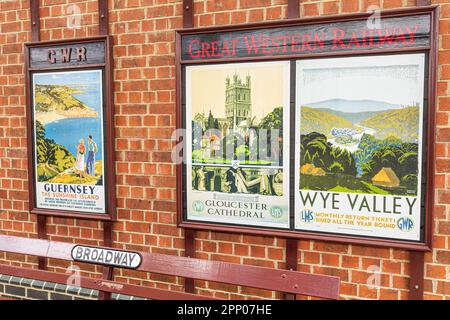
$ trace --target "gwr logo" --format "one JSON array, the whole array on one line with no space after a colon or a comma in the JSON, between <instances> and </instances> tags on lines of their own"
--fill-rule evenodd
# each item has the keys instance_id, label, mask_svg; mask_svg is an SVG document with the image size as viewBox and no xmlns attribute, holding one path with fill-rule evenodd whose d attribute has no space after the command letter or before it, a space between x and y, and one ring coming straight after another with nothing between
<instances>
[{"instance_id":1,"label":"gwr logo","mask_svg":"<svg viewBox=\"0 0 450 320\"><path fill-rule=\"evenodd\" d=\"M403 217L397 220L397 227L402 231L408 232L412 230L414 228L414 224L413 220L407 217Z\"/></svg>"},{"instance_id":2,"label":"gwr logo","mask_svg":"<svg viewBox=\"0 0 450 320\"><path fill-rule=\"evenodd\" d=\"M72 53L74 52L75 53L75 57L78 62L85 61L87 61L87 56L86 58L87 50L85 47L78 47L74 49L76 50L72 50L72 48L63 48L59 50L52 49L48 49L47 60L50 64L54 64L57 62L57 58L59 52L60 59L58 59L59 60L63 63L67 63L71 62L72 58Z\"/></svg>"}]
</instances>

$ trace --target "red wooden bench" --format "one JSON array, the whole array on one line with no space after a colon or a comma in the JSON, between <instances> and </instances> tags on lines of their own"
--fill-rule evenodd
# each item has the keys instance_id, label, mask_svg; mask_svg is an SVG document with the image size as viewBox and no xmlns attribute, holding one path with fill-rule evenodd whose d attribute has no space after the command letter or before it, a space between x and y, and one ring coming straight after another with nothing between
<instances>
[{"instance_id":1,"label":"red wooden bench","mask_svg":"<svg viewBox=\"0 0 450 320\"><path fill-rule=\"evenodd\" d=\"M332 276L317 275L294 271L274 269L263 267L245 265L152 253L139 252L142 258L142 264L135 270L160 274L242 286L307 296L329 299L339 299L340 278ZM74 261L71 255L72 250L76 244L28 238L0 235L0 252L7 252L68 261ZM176 300L207 299L211 298L188 293L172 291L86 277L80 277L80 287L105 292L128 295L157 300L171 299ZM0 265L0 274L26 278L62 284L67 284L71 275L34 269L4 265Z\"/></svg>"}]
</instances>

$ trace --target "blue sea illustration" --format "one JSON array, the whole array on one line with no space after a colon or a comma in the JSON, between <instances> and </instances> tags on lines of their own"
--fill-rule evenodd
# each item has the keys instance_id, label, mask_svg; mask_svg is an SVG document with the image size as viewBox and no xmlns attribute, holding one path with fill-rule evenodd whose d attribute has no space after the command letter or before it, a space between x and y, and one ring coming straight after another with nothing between
<instances>
[{"instance_id":1,"label":"blue sea illustration","mask_svg":"<svg viewBox=\"0 0 450 320\"><path fill-rule=\"evenodd\" d=\"M35 84L49 85L64 85L75 89L79 89L82 93L73 94L74 97L99 113L97 118L67 118L51 122L44 124L46 134L46 138L52 139L58 144L64 145L75 157L77 153L77 145L80 139L83 139L87 145L88 136L91 134L98 147L98 152L95 157L95 160L101 160L103 155L102 126L102 120L101 116L102 112L101 89L101 72L97 71L90 71L86 72L67 72L47 74L35 74L34 81Z\"/></svg>"}]
</instances>

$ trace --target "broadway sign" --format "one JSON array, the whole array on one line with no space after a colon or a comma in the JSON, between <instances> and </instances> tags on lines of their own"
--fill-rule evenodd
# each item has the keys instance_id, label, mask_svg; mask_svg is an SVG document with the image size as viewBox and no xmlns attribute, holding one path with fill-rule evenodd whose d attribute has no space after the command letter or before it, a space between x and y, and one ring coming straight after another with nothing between
<instances>
[{"instance_id":1,"label":"broadway sign","mask_svg":"<svg viewBox=\"0 0 450 320\"><path fill-rule=\"evenodd\" d=\"M73 260L82 262L112 266L124 268L136 269L141 265L142 259L139 253L109 249L78 245L73 248L71 254Z\"/></svg>"}]
</instances>

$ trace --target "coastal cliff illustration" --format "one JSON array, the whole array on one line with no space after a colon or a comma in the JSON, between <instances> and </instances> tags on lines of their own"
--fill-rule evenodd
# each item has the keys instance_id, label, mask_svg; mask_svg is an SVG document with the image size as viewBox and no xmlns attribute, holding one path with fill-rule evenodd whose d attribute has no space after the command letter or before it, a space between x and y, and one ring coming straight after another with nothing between
<instances>
[{"instance_id":1,"label":"coastal cliff illustration","mask_svg":"<svg viewBox=\"0 0 450 320\"><path fill-rule=\"evenodd\" d=\"M72 95L82 93L82 90L63 85L51 85L35 84L35 118L44 125L47 123L68 118L98 118L98 112L93 109Z\"/></svg>"},{"instance_id":2,"label":"coastal cliff illustration","mask_svg":"<svg viewBox=\"0 0 450 320\"><path fill-rule=\"evenodd\" d=\"M69 150L64 146L55 142L53 139L48 139L46 136L45 127L38 121L36 121L36 142L37 164L37 169L38 181L43 182L48 180L56 176L60 173L74 166L75 162L75 156L71 154Z\"/></svg>"},{"instance_id":3,"label":"coastal cliff illustration","mask_svg":"<svg viewBox=\"0 0 450 320\"><path fill-rule=\"evenodd\" d=\"M34 100L36 131L37 176L39 182L96 185L102 185L102 171L103 164L101 159L94 159L94 174L81 176L76 169L77 152L76 147L80 139L87 140L88 135L96 133L97 122L100 117L98 112L92 107L95 103L98 92L94 87L84 83L68 84L60 84L36 83ZM83 159L86 161L87 153Z\"/></svg>"}]
</instances>

